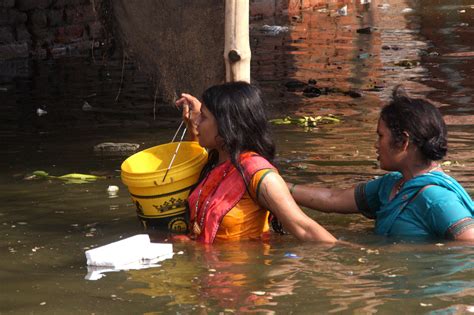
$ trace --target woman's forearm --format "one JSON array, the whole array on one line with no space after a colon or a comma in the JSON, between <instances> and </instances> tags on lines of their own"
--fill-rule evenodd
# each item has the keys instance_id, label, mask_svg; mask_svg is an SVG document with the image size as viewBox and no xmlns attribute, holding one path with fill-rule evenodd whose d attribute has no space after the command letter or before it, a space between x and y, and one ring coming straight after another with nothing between
<instances>
[{"instance_id":1,"label":"woman's forearm","mask_svg":"<svg viewBox=\"0 0 474 315\"><path fill-rule=\"evenodd\" d=\"M288 184L291 193L296 202L300 205L316 210L329 213L333 212L342 213L357 213L358 211L354 195L354 188L346 189L334 189L322 188L306 185Z\"/></svg>"}]
</instances>

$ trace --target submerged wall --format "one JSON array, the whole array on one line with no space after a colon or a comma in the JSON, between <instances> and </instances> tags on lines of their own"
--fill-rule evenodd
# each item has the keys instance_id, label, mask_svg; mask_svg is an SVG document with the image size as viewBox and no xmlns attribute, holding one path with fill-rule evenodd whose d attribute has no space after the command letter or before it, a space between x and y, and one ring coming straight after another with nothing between
<instances>
[{"instance_id":1,"label":"submerged wall","mask_svg":"<svg viewBox=\"0 0 474 315\"><path fill-rule=\"evenodd\" d=\"M29 57L45 59L45 58L56 57L72 54L88 53L92 49L101 47L105 36L104 27L100 18L110 14L103 5L103 0L0 0L0 61L11 59ZM337 0L250 0L250 14L253 19L278 15L292 15L302 10L339 1Z\"/></svg>"},{"instance_id":2,"label":"submerged wall","mask_svg":"<svg viewBox=\"0 0 474 315\"><path fill-rule=\"evenodd\" d=\"M100 46L100 41L104 35L104 29L98 18L98 13L96 9L102 0L0 0L0 60L28 57L39 58L46 58L78 53L89 51L95 47Z\"/></svg>"}]
</instances>

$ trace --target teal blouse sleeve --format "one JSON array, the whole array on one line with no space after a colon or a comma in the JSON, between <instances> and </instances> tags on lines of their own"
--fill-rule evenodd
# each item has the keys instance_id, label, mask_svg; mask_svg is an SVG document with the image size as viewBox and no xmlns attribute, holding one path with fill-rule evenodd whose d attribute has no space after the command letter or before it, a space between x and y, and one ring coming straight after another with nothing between
<instances>
[{"instance_id":1,"label":"teal blouse sleeve","mask_svg":"<svg viewBox=\"0 0 474 315\"><path fill-rule=\"evenodd\" d=\"M382 176L368 182L357 185L355 189L355 198L358 209L362 214L368 218L373 219L377 219L377 211L381 208L382 204L388 202L390 193L395 183L401 178L401 174L397 172L393 172Z\"/></svg>"}]
</instances>

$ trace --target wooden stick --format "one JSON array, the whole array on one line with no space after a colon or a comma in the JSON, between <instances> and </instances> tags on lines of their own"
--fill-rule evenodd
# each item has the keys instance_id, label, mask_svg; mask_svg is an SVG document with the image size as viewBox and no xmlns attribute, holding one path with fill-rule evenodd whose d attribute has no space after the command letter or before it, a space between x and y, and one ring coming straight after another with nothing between
<instances>
[{"instance_id":1,"label":"wooden stick","mask_svg":"<svg viewBox=\"0 0 474 315\"><path fill-rule=\"evenodd\" d=\"M250 83L250 67L251 53L249 39L249 0L226 0L225 5L225 43L224 56L226 67L226 82L237 81L245 81Z\"/></svg>"}]
</instances>

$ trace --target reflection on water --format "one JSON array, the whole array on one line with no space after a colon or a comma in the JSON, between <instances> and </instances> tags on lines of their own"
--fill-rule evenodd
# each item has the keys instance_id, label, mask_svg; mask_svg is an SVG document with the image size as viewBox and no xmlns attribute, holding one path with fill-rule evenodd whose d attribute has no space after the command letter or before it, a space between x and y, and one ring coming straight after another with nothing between
<instances>
[{"instance_id":1,"label":"reflection on water","mask_svg":"<svg viewBox=\"0 0 474 315\"><path fill-rule=\"evenodd\" d=\"M170 140L179 122L169 105L155 107L154 90L131 64L127 64L120 98L115 102L121 78L121 60L104 65L85 59L63 59L47 62L19 63L18 75L0 80L2 111L0 133L2 139L0 229L2 258L0 276L4 284L0 298L0 312L6 314L45 313L142 313L146 314L171 313L189 314L226 313L400 313L461 314L474 312L473 247L451 243L433 244L382 238L372 234L372 222L356 215L342 216L312 212L312 216L340 238L360 245L328 247L299 243L290 236L276 236L268 243L255 242L224 244L208 247L185 243L175 243L175 251L183 253L163 262L160 268L111 273L99 281L86 281L84 250L142 232L126 188L120 181L119 170L124 155L106 155L93 152L94 145L105 142L139 143L141 149ZM393 86L403 83L413 95L426 95L440 106L449 125L450 152L446 169L474 194L474 133L472 30L474 7L464 1L452 1L447 5L434 1L373 1L369 4L343 1L286 19L278 18L254 22L252 28L253 76L269 98L273 116L335 114L342 117L343 123L307 129L296 126L274 126L279 153L278 162L284 177L295 182L312 182L320 185L347 187L382 173L376 166L373 147L375 126L379 108L388 97ZM107 178L88 184L69 184L53 179L28 181L23 178L37 170L43 170L55 176L75 172L101 175ZM306 97L301 90L292 90L285 84L292 80L316 80L315 87L323 91L319 97ZM261 29L265 25L289 25L288 32L268 33ZM106 191L109 185L119 185L118 197L110 198ZM346 4L348 15L339 15L336 10ZM162 241L167 236L157 234L155 239ZM37 108L48 112L38 117Z\"/></svg>"}]
</instances>

